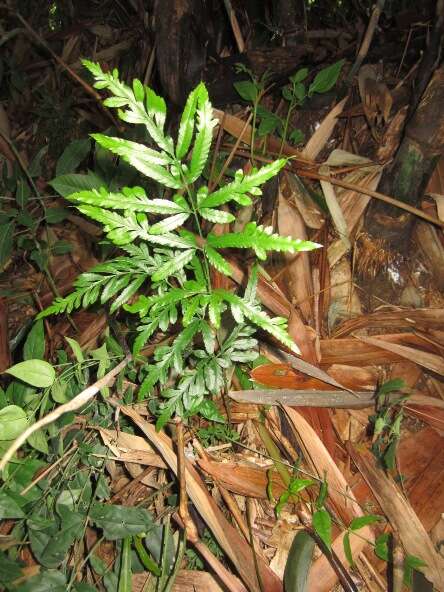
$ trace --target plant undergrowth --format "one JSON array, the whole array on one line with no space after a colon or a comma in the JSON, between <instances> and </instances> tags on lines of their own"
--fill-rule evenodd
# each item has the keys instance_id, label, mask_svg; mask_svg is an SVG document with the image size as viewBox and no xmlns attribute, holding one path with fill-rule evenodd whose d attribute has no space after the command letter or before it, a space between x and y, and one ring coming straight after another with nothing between
<instances>
[{"instance_id":1,"label":"plant undergrowth","mask_svg":"<svg viewBox=\"0 0 444 592\"><path fill-rule=\"evenodd\" d=\"M136 79L131 87L120 81L117 71L103 72L99 65L84 60L97 89L110 92L104 106L117 109L120 119L143 129L129 138L93 133L96 170L85 175L67 174L71 167L81 162L91 150L90 140L76 140L58 162L57 175L50 184L84 215L102 225L107 241L103 251L117 254L77 277L72 294L58 298L40 314L23 344L23 361L6 371L13 378L5 392L0 388L0 452L4 452L26 427L88 386L93 376L99 379L126 354L109 329L102 346L85 354L76 340L67 338L73 361L60 349L53 366L45 361L44 317L92 307L108 309L110 316L119 315L127 322L132 348L132 362L117 379L114 389L125 404L144 402L157 420L158 431L174 416L188 419L198 415L212 423L196 430L204 447L238 440L240 435L225 422L215 402L230 386L233 370L242 378L242 365L256 364L259 356L255 333L258 328L297 354L298 348L289 335L285 318L272 318L262 309L256 294L262 263L270 252L303 252L320 247L316 243L280 236L271 229L250 221L241 232L213 233L213 224L234 222L239 208L250 205L261 196L261 186L283 169L287 159L279 159L258 169L235 171L230 182L212 189L206 174L216 122L205 86L201 83L190 93L180 120L176 141L166 132L166 102ZM63 591L88 592L99 590L122 592L130 590L132 573L151 572L155 590L169 590L174 582L175 566L184 557L184 543L171 533L169 518L178 501L171 481L149 497L129 506L111 491L105 468L112 455L96 435L114 423L114 410L106 403L110 393L107 387L81 411L88 418L88 429L70 412L28 439L25 457L14 457L4 470L0 499L0 519L12 523L0 552L0 586L15 592ZM312 531L326 554L332 551L332 519L327 504L327 483L299 477L297 468L274 506L277 515L307 489L320 487L313 508ZM325 92L335 83L341 67L340 62L304 90L305 69L293 76L287 94L289 109L282 123L282 144L286 141L291 111L313 92ZM387 403L376 419L375 446L387 462L394 457L402 414ZM247 250L252 255L247 284L235 291L213 287L215 272L232 278L235 257ZM296 536L284 579L289 586L298 576L290 571L305 556L307 574L315 542L305 531ZM350 536L362 528L380 520L379 516L365 515L345 525L344 554L353 566ZM164 523L158 525L147 507L161 493L171 493ZM389 561L389 537L385 533L376 539L375 553ZM219 559L224 555L207 529L201 538ZM185 551L190 569L205 567L194 551ZM253 100L258 116L266 79L262 79ZM119 417L119 430L132 435L134 428L125 417ZM31 552L37 570L25 575L27 556ZM65 209L51 213L48 219L56 222L66 216ZM111 560L101 554L102 544L112 544ZM418 559L410 556L409 573L421 567ZM94 577L79 581L79 573ZM146 135L149 142L135 141Z\"/></svg>"}]
</instances>

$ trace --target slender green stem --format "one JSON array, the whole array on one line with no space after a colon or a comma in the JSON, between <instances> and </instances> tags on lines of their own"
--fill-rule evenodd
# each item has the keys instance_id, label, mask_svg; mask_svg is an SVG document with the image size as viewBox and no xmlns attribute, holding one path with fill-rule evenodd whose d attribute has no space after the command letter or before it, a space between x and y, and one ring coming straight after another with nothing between
<instances>
[{"instance_id":1,"label":"slender green stem","mask_svg":"<svg viewBox=\"0 0 444 592\"><path fill-rule=\"evenodd\" d=\"M205 240L203 235L199 217L193 195L192 191L185 179L182 177L183 184L188 196L188 200L191 207L199 237L203 240ZM208 292L211 293L211 280L209 264L206 256L204 251L202 251L203 256L204 270L206 278Z\"/></svg>"},{"instance_id":2,"label":"slender green stem","mask_svg":"<svg viewBox=\"0 0 444 592\"><path fill-rule=\"evenodd\" d=\"M279 152L279 157L281 157L282 152L284 144L286 141L288 129L289 122L290 120L291 114L295 106L294 102L292 101L289 106L286 117L283 130L282 139Z\"/></svg>"}]
</instances>

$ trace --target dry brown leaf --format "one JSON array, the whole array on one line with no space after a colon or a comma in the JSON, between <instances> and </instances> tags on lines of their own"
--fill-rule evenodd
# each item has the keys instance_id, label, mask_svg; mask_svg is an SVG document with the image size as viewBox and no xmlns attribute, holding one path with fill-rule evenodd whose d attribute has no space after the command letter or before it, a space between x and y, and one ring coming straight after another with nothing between
<instances>
[{"instance_id":1,"label":"dry brown leaf","mask_svg":"<svg viewBox=\"0 0 444 592\"><path fill-rule=\"evenodd\" d=\"M284 257L287 263L286 274L288 277L288 289L292 296L292 300L299 308L306 323L313 318L312 306L313 288L309 256L308 252L302 252L296 257L291 253L285 254ZM283 195L283 188L279 187L277 216L279 233L284 236L289 236L296 239L307 240L308 238L304 223L298 211L290 206L288 202Z\"/></svg>"},{"instance_id":2,"label":"dry brown leaf","mask_svg":"<svg viewBox=\"0 0 444 592\"><path fill-rule=\"evenodd\" d=\"M380 348L398 355L399 356L439 374L444 375L444 360L442 356L405 346L372 337L357 336L357 339L369 344Z\"/></svg>"},{"instance_id":3,"label":"dry brown leaf","mask_svg":"<svg viewBox=\"0 0 444 592\"><path fill-rule=\"evenodd\" d=\"M288 183L288 196L285 191L284 196L290 203L294 203L304 221L305 225L309 228L317 230L321 229L325 221L324 217L316 203L312 199L308 191L300 178L296 175L289 171L285 171L285 176Z\"/></svg>"},{"instance_id":4,"label":"dry brown leaf","mask_svg":"<svg viewBox=\"0 0 444 592\"><path fill-rule=\"evenodd\" d=\"M271 476L274 497L279 497L286 488L279 474L274 470L242 465L235 463L222 463L203 459L197 461L201 468L215 479L219 483L228 490L234 493L245 496L266 499L267 497L267 488Z\"/></svg>"},{"instance_id":5,"label":"dry brown leaf","mask_svg":"<svg viewBox=\"0 0 444 592\"><path fill-rule=\"evenodd\" d=\"M328 366L334 364L341 364L360 365L367 366L373 364L384 364L394 361L399 361L405 359L396 352L385 350L385 351L375 345L363 341L359 341L355 338L343 338L339 339L325 339L320 341L321 353L321 364ZM425 349L431 349L429 344L425 343L420 337L410 333L396 333L375 336L380 340L389 343L395 343L418 347Z\"/></svg>"},{"instance_id":6,"label":"dry brown leaf","mask_svg":"<svg viewBox=\"0 0 444 592\"><path fill-rule=\"evenodd\" d=\"M111 450L115 457L123 461L133 463L161 468L167 468L167 466L157 452L148 444L144 438L135 435L120 431L111 430L103 428L97 428L105 445Z\"/></svg>"},{"instance_id":7,"label":"dry brown leaf","mask_svg":"<svg viewBox=\"0 0 444 592\"><path fill-rule=\"evenodd\" d=\"M406 552L423 560L428 565L424 569L425 576L434 584L436 589L442 592L444 588L444 561L437 553L424 527L408 502L393 481L386 476L384 472L376 467L375 462L369 452L359 453L349 444L348 449L355 464L371 489L392 526L399 536Z\"/></svg>"},{"instance_id":8,"label":"dry brown leaf","mask_svg":"<svg viewBox=\"0 0 444 592\"><path fill-rule=\"evenodd\" d=\"M348 99L348 95L331 109L309 140L306 145L302 153L302 157L309 160L315 160L330 138L336 125L338 116L341 114Z\"/></svg>"},{"instance_id":9,"label":"dry brown leaf","mask_svg":"<svg viewBox=\"0 0 444 592\"><path fill-rule=\"evenodd\" d=\"M257 580L252 552L245 540L227 520L207 490L198 474L189 461L185 461L187 493L201 516L214 535L218 543L232 562L248 589L254 592L260 592ZM177 457L173 449L173 444L170 438L161 432L157 432L154 426L145 421L141 416L130 407L122 406L120 411L130 417L146 436L159 452L170 469L177 475ZM282 592L282 583L261 558L257 557L258 566L262 580L267 591L272 592Z\"/></svg>"},{"instance_id":10,"label":"dry brown leaf","mask_svg":"<svg viewBox=\"0 0 444 592\"><path fill-rule=\"evenodd\" d=\"M351 333L353 331L365 327L389 327L395 329L407 327L420 329L431 328L435 326L444 326L444 308L407 309L403 308L394 308L394 310L382 311L360 316L346 321L339 326L334 333L334 337L341 337Z\"/></svg>"}]
</instances>

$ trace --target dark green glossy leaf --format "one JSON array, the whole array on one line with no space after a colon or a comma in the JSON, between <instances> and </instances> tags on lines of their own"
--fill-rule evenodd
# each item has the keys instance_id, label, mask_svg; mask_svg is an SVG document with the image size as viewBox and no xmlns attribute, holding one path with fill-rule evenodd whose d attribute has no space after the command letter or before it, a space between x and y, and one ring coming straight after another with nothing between
<instances>
[{"instance_id":1,"label":"dark green glossy leaf","mask_svg":"<svg viewBox=\"0 0 444 592\"><path fill-rule=\"evenodd\" d=\"M251 81L240 81L234 83L234 87L242 99L246 101L254 103L258 96L258 89L256 85Z\"/></svg>"},{"instance_id":2,"label":"dark green glossy leaf","mask_svg":"<svg viewBox=\"0 0 444 592\"><path fill-rule=\"evenodd\" d=\"M25 361L33 359L43 359L45 351L45 344L44 329L43 320L37 320L34 324L29 332L24 345L23 350L23 357Z\"/></svg>"},{"instance_id":3,"label":"dark green glossy leaf","mask_svg":"<svg viewBox=\"0 0 444 592\"><path fill-rule=\"evenodd\" d=\"M3 491L0 491L0 521L5 519L9 519L22 518L24 515L23 511L12 497Z\"/></svg>"},{"instance_id":4,"label":"dark green glossy leaf","mask_svg":"<svg viewBox=\"0 0 444 592\"><path fill-rule=\"evenodd\" d=\"M370 515L366 515L354 518L350 524L350 530L355 531L365 526L370 525L383 520L382 516L374 515L368 514Z\"/></svg>"},{"instance_id":5,"label":"dark green glossy leaf","mask_svg":"<svg viewBox=\"0 0 444 592\"><path fill-rule=\"evenodd\" d=\"M327 92L333 88L336 83L340 73L345 60L341 60L323 69L318 73L313 81L310 86L308 93L310 97L313 93L323 93Z\"/></svg>"},{"instance_id":6,"label":"dark green glossy leaf","mask_svg":"<svg viewBox=\"0 0 444 592\"><path fill-rule=\"evenodd\" d=\"M312 537L306 531L301 530L295 536L291 545L287 560L284 573L284 588L285 592L309 592L307 586L308 576L312 561L315 543Z\"/></svg>"},{"instance_id":7,"label":"dark green glossy leaf","mask_svg":"<svg viewBox=\"0 0 444 592\"><path fill-rule=\"evenodd\" d=\"M72 141L68 144L57 162L56 169L56 176L64 175L69 173L73 173L80 164L87 156L91 148L91 140L86 138L87 139L80 139Z\"/></svg>"},{"instance_id":8,"label":"dark green glossy leaf","mask_svg":"<svg viewBox=\"0 0 444 592\"><path fill-rule=\"evenodd\" d=\"M117 505L108 505L101 503L95 503L91 510L90 516L95 525L103 530L104 536L109 540L117 540L131 535L138 534L149 531L153 523L151 515L148 511L142 508L121 506Z\"/></svg>"},{"instance_id":9,"label":"dark green glossy leaf","mask_svg":"<svg viewBox=\"0 0 444 592\"><path fill-rule=\"evenodd\" d=\"M332 523L330 515L325 509L321 509L316 511L313 515L313 527L315 531L324 543L329 550L331 549L332 537Z\"/></svg>"},{"instance_id":10,"label":"dark green glossy leaf","mask_svg":"<svg viewBox=\"0 0 444 592\"><path fill-rule=\"evenodd\" d=\"M350 542L350 536L349 532L344 533L343 543L344 553L350 566L353 567L354 563L352 553Z\"/></svg>"}]
</instances>

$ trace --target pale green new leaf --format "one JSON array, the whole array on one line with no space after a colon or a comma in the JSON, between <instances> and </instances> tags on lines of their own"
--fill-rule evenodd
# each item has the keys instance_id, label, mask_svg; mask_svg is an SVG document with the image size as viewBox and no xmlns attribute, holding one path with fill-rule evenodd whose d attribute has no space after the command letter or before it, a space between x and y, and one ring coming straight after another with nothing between
<instances>
[{"instance_id":1,"label":"pale green new leaf","mask_svg":"<svg viewBox=\"0 0 444 592\"><path fill-rule=\"evenodd\" d=\"M156 282L163 280L170 276L175 274L180 270L184 268L184 266L190 262L194 254L194 249L188 249L190 250L184 251L177 255L172 259L160 267L152 276L152 280Z\"/></svg>"},{"instance_id":2,"label":"pale green new leaf","mask_svg":"<svg viewBox=\"0 0 444 592\"><path fill-rule=\"evenodd\" d=\"M190 163L187 179L189 183L193 183L201 174L207 161L212 140L213 129L217 124L217 120L213 118L213 112L211 104L208 98L208 94L205 86L201 84L198 92L197 127L197 131Z\"/></svg>"},{"instance_id":3,"label":"pale green new leaf","mask_svg":"<svg viewBox=\"0 0 444 592\"><path fill-rule=\"evenodd\" d=\"M208 245L205 245L204 252L207 258L209 263L218 271L230 277L232 274L232 270L230 265L227 260L214 249Z\"/></svg>"},{"instance_id":4,"label":"pale green new leaf","mask_svg":"<svg viewBox=\"0 0 444 592\"><path fill-rule=\"evenodd\" d=\"M178 134L176 150L176 155L178 159L182 159L187 153L189 149L193 135L195 123L195 116L197 104L197 99L200 88L199 84L189 95L182 115Z\"/></svg>"},{"instance_id":5,"label":"pale green new leaf","mask_svg":"<svg viewBox=\"0 0 444 592\"><path fill-rule=\"evenodd\" d=\"M150 234L164 234L170 232L179 227L183 225L185 221L189 218L190 214L188 211L184 213L179 213L172 216L168 217L157 223L151 226L149 230Z\"/></svg>"},{"instance_id":6,"label":"pale green new leaf","mask_svg":"<svg viewBox=\"0 0 444 592\"><path fill-rule=\"evenodd\" d=\"M235 220L235 216L228 212L222 210L218 210L210 208L200 208L199 211L200 215L205 219L211 222L224 224L225 223L230 223Z\"/></svg>"}]
</instances>

